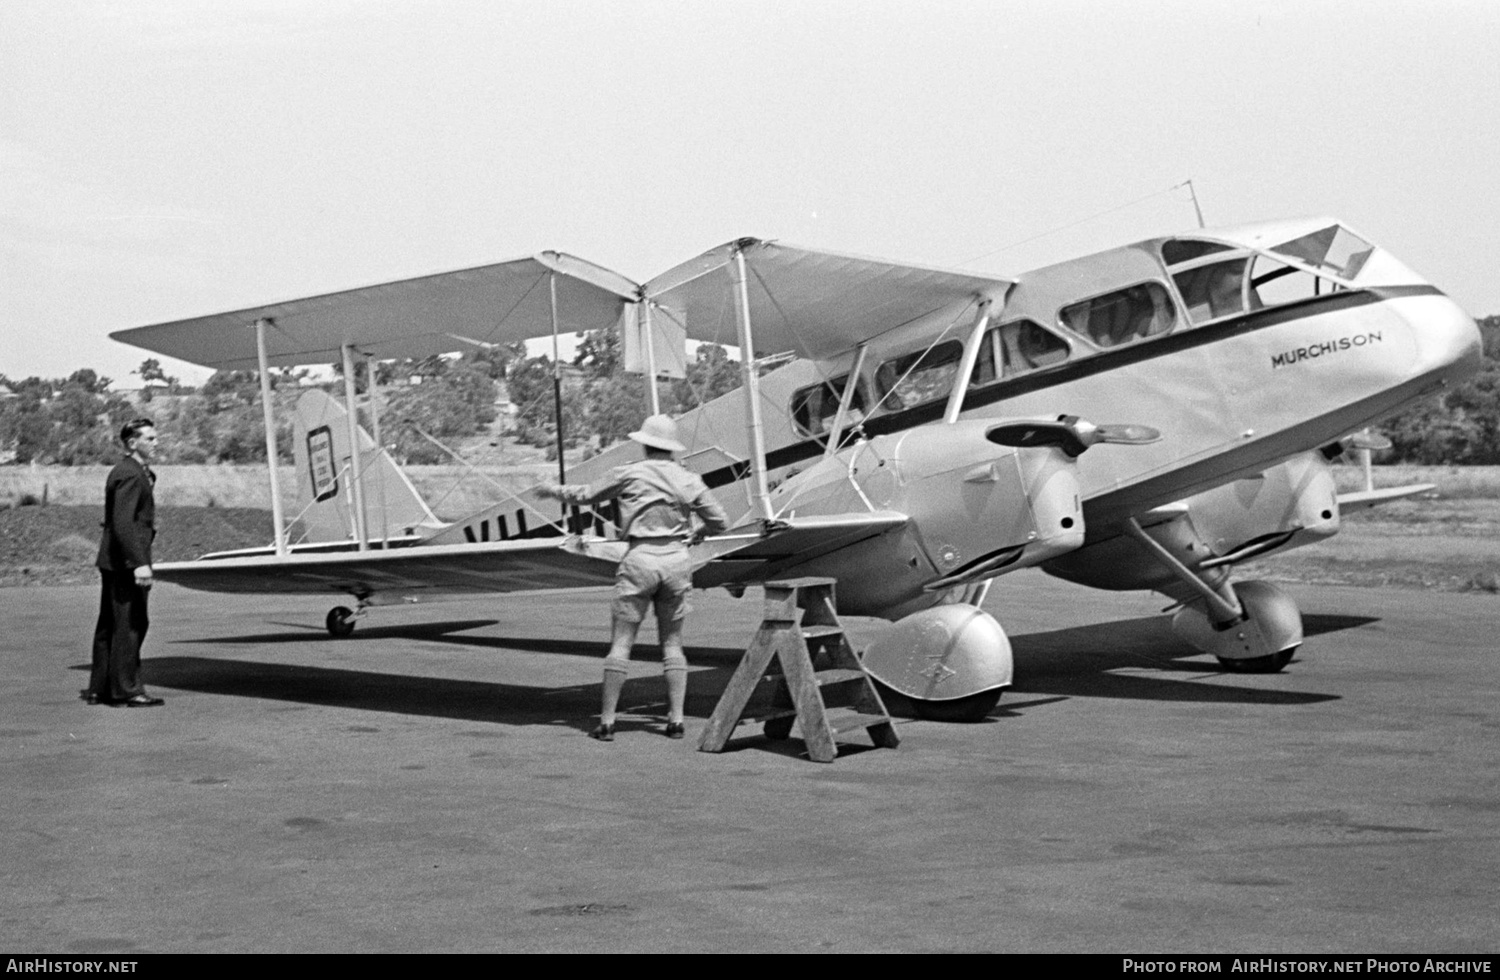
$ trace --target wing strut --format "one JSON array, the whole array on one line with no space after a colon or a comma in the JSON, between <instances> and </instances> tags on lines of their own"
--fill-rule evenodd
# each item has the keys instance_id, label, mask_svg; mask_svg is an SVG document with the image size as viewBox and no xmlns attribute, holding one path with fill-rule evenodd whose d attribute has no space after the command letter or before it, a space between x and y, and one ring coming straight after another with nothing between
<instances>
[{"instance_id":1,"label":"wing strut","mask_svg":"<svg viewBox=\"0 0 1500 980\"><path fill-rule=\"evenodd\" d=\"M549 271L548 275L553 348L553 386L555 421L558 461L559 485L566 484L565 448L562 410L561 379L557 301L556 271ZM567 520L567 503L561 503L561 520L565 528Z\"/></svg>"},{"instance_id":2,"label":"wing strut","mask_svg":"<svg viewBox=\"0 0 1500 980\"><path fill-rule=\"evenodd\" d=\"M271 393L265 332L270 322L267 318L259 318L255 323L259 376L267 452L274 531L274 543L276 554L281 557L287 554L286 536L278 476L278 460L273 406Z\"/></svg>"},{"instance_id":3,"label":"wing strut","mask_svg":"<svg viewBox=\"0 0 1500 980\"><path fill-rule=\"evenodd\" d=\"M762 520L770 520L773 515L770 503L758 385L743 248L736 244L732 272L737 313L738 337L741 354L742 387L745 392L750 454L753 471L754 508Z\"/></svg>"},{"instance_id":4,"label":"wing strut","mask_svg":"<svg viewBox=\"0 0 1500 980\"><path fill-rule=\"evenodd\" d=\"M356 382L354 370L353 347L345 342L341 347L346 399L348 436L350 448L351 488L353 501L357 550L362 552L368 550L367 520L363 496L362 471L356 396Z\"/></svg>"},{"instance_id":5,"label":"wing strut","mask_svg":"<svg viewBox=\"0 0 1500 980\"><path fill-rule=\"evenodd\" d=\"M979 314L970 333L945 411L944 422L950 424L957 422L981 346L985 339L985 332L992 317L999 314L1000 310L992 308L992 300L985 299L979 303ZM1001 365L997 362L996 369L998 374Z\"/></svg>"},{"instance_id":6,"label":"wing strut","mask_svg":"<svg viewBox=\"0 0 1500 980\"><path fill-rule=\"evenodd\" d=\"M371 433L376 449L374 460L378 463L385 451L381 438L378 401L377 400L377 364L375 358L367 356L364 361L367 375L367 399L371 424ZM382 549L389 549L389 510L385 482L381 479L378 483Z\"/></svg>"},{"instance_id":7,"label":"wing strut","mask_svg":"<svg viewBox=\"0 0 1500 980\"><path fill-rule=\"evenodd\" d=\"M831 456L839 449L844 425L847 419L852 400L858 389L868 349L868 342L863 342L858 345L854 363L847 377L844 390L841 395L840 402L825 445L824 458Z\"/></svg>"},{"instance_id":8,"label":"wing strut","mask_svg":"<svg viewBox=\"0 0 1500 980\"><path fill-rule=\"evenodd\" d=\"M657 367L655 357L651 318L651 303L643 298L639 304L642 321L642 335L645 339L646 372L648 381L648 414L656 415L661 413L657 383Z\"/></svg>"}]
</instances>

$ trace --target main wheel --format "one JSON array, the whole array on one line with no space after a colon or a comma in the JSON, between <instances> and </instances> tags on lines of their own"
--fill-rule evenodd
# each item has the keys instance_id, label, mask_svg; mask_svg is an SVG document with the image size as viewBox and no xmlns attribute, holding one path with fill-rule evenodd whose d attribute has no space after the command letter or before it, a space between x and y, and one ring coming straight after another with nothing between
<instances>
[{"instance_id":1,"label":"main wheel","mask_svg":"<svg viewBox=\"0 0 1500 980\"><path fill-rule=\"evenodd\" d=\"M1294 647L1271 655L1259 657L1235 659L1221 657L1217 658L1222 668L1227 672L1246 673L1273 673L1281 671L1290 662L1298 647Z\"/></svg>"},{"instance_id":2,"label":"main wheel","mask_svg":"<svg viewBox=\"0 0 1500 980\"><path fill-rule=\"evenodd\" d=\"M959 698L947 700L925 700L898 692L872 677L877 690L889 713L896 715L912 715L919 719L952 723L971 723L981 721L995 708L1003 694L1004 688L995 688Z\"/></svg>"},{"instance_id":3,"label":"main wheel","mask_svg":"<svg viewBox=\"0 0 1500 980\"><path fill-rule=\"evenodd\" d=\"M1244 608L1246 620L1220 628L1211 623L1201 600L1185 606L1172 617L1172 628L1179 637L1199 650L1214 655L1224 671L1240 673L1272 673L1281 671L1291 660L1304 638L1300 613L1293 599L1277 587L1263 581L1252 580L1231 586Z\"/></svg>"},{"instance_id":4,"label":"main wheel","mask_svg":"<svg viewBox=\"0 0 1500 980\"><path fill-rule=\"evenodd\" d=\"M332 637L348 637L354 631L355 623L353 611L343 606L338 606L330 610L325 620L325 626Z\"/></svg>"},{"instance_id":5,"label":"main wheel","mask_svg":"<svg viewBox=\"0 0 1500 980\"><path fill-rule=\"evenodd\" d=\"M997 688L956 699L937 701L908 698L919 718L932 721L970 723L983 721L997 705L1004 690Z\"/></svg>"}]
</instances>

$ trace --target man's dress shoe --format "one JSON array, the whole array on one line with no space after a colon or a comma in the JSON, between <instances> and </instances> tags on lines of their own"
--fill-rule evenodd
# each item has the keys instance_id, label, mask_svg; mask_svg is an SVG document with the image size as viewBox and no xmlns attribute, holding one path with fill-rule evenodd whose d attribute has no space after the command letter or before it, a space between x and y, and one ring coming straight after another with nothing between
<instances>
[{"instance_id":1,"label":"man's dress shoe","mask_svg":"<svg viewBox=\"0 0 1500 980\"><path fill-rule=\"evenodd\" d=\"M141 707L159 706L164 704L164 699L141 694L118 703L130 708Z\"/></svg>"}]
</instances>

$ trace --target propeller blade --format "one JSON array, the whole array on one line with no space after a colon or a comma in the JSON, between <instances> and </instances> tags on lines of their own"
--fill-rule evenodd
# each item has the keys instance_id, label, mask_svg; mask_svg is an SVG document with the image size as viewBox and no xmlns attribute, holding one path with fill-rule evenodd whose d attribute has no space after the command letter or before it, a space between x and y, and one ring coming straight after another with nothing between
<instances>
[{"instance_id":1,"label":"propeller blade","mask_svg":"<svg viewBox=\"0 0 1500 980\"><path fill-rule=\"evenodd\" d=\"M1160 441L1162 434L1152 427L1135 424L1096 425L1075 416L1064 416L1055 421L1021 421L1000 423L988 429L985 436L988 440L999 445L1021 448L1056 447L1073 457L1079 456L1089 447L1100 444L1144 445Z\"/></svg>"}]
</instances>

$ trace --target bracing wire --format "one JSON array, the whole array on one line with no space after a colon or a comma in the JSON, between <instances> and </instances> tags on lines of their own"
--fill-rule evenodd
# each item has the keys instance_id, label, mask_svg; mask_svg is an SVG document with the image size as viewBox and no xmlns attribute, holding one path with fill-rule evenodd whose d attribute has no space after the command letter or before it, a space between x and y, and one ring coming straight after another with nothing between
<instances>
[{"instance_id":1,"label":"bracing wire","mask_svg":"<svg viewBox=\"0 0 1500 980\"><path fill-rule=\"evenodd\" d=\"M1000 253L1097 219L1187 187L1191 188L1191 179L1110 208L1103 210L1025 238L956 262L957 266L965 266Z\"/></svg>"},{"instance_id":2,"label":"bracing wire","mask_svg":"<svg viewBox=\"0 0 1500 980\"><path fill-rule=\"evenodd\" d=\"M550 518L543 512L533 506L522 497L481 470L474 463L464 460L459 454L415 424L408 423L411 429L444 452L466 469L475 471L481 478L500 491L508 499L518 501L527 510L540 516L545 524L561 528L561 521ZM440 505L457 487L457 483L434 504L434 508Z\"/></svg>"}]
</instances>

